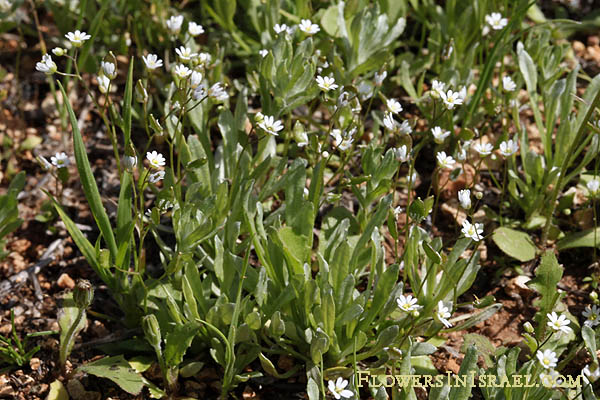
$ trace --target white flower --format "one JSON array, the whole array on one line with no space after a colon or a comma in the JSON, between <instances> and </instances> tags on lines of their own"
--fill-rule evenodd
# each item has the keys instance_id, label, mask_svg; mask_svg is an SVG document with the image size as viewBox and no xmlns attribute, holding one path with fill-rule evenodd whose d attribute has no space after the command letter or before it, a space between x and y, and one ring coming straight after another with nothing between
<instances>
[{"instance_id":1,"label":"white flower","mask_svg":"<svg viewBox=\"0 0 600 400\"><path fill-rule=\"evenodd\" d=\"M259 123L259 127L268 133L274 135L274 136L278 136L278 132L282 130L284 128L282 122L278 120L275 120L273 116L264 116L262 121Z\"/></svg>"},{"instance_id":2,"label":"white flower","mask_svg":"<svg viewBox=\"0 0 600 400\"><path fill-rule=\"evenodd\" d=\"M457 160L462 162L466 161L467 157L467 153L465 148L460 148L460 149L457 154Z\"/></svg>"},{"instance_id":3,"label":"white flower","mask_svg":"<svg viewBox=\"0 0 600 400\"><path fill-rule=\"evenodd\" d=\"M562 380L558 379L560 375L557 371L553 369L548 369L550 370L545 370L539 374L542 385L547 388L553 388L557 386L562 384Z\"/></svg>"},{"instance_id":4,"label":"white flower","mask_svg":"<svg viewBox=\"0 0 600 400\"><path fill-rule=\"evenodd\" d=\"M590 369L590 365L586 365L582 370L582 374L584 382L587 384L595 382L600 378L600 368L596 365L592 364L591 368L594 370Z\"/></svg>"},{"instance_id":5,"label":"white flower","mask_svg":"<svg viewBox=\"0 0 600 400\"><path fill-rule=\"evenodd\" d=\"M175 66L174 71L177 76L181 79L184 79L191 75L192 71L189 68L182 64L179 64Z\"/></svg>"},{"instance_id":6,"label":"white flower","mask_svg":"<svg viewBox=\"0 0 600 400\"><path fill-rule=\"evenodd\" d=\"M417 305L418 300L417 298L413 298L412 295L404 296L405 295L400 295L400 297L396 299L398 307L403 311L406 312L410 312L414 310L418 310L421 306Z\"/></svg>"},{"instance_id":7,"label":"white flower","mask_svg":"<svg viewBox=\"0 0 600 400\"><path fill-rule=\"evenodd\" d=\"M408 134L412 133L412 128L408 120L404 120L400 126L399 131L402 134Z\"/></svg>"},{"instance_id":8,"label":"white flower","mask_svg":"<svg viewBox=\"0 0 600 400\"><path fill-rule=\"evenodd\" d=\"M391 113L396 114L402 111L403 109L400 103L394 99L388 99L386 103L386 105L388 109Z\"/></svg>"},{"instance_id":9,"label":"white flower","mask_svg":"<svg viewBox=\"0 0 600 400\"><path fill-rule=\"evenodd\" d=\"M404 210L399 206L398 206L393 209L394 218L395 216L397 219L398 215Z\"/></svg>"},{"instance_id":10,"label":"white flower","mask_svg":"<svg viewBox=\"0 0 600 400\"><path fill-rule=\"evenodd\" d=\"M483 239L483 224L478 223L472 224L467 220L465 219L462 224L462 228L461 232L468 238L472 239L474 241L479 241Z\"/></svg>"},{"instance_id":11,"label":"white flower","mask_svg":"<svg viewBox=\"0 0 600 400\"><path fill-rule=\"evenodd\" d=\"M592 305L590 309L590 306L586 306L586 307L582 313L585 318L586 316L586 322L585 320L584 325L588 326L593 328L595 326L599 324L600 324L600 310L596 305Z\"/></svg>"},{"instance_id":12,"label":"white flower","mask_svg":"<svg viewBox=\"0 0 600 400\"><path fill-rule=\"evenodd\" d=\"M74 32L70 32L65 35L66 38L70 41L73 46L77 47L81 47L85 41L91 38L91 36L85 32L77 30Z\"/></svg>"},{"instance_id":13,"label":"white flower","mask_svg":"<svg viewBox=\"0 0 600 400\"><path fill-rule=\"evenodd\" d=\"M101 63L101 67L104 74L104 75L110 79L114 79L116 76L116 68L114 64L110 62L106 62L102 61Z\"/></svg>"},{"instance_id":14,"label":"white flower","mask_svg":"<svg viewBox=\"0 0 600 400\"><path fill-rule=\"evenodd\" d=\"M204 33L204 29L202 26L202 25L197 24L194 22L190 22L188 25L188 31L191 36L197 36L203 33Z\"/></svg>"},{"instance_id":15,"label":"white flower","mask_svg":"<svg viewBox=\"0 0 600 400\"><path fill-rule=\"evenodd\" d=\"M335 79L332 77L328 77L316 76L316 81L318 85L321 89L325 91L334 90L338 88L338 84L335 84Z\"/></svg>"},{"instance_id":16,"label":"white flower","mask_svg":"<svg viewBox=\"0 0 600 400\"><path fill-rule=\"evenodd\" d=\"M471 194L469 189L463 189L465 190L461 190L458 192L458 196L459 202L462 208L466 210L470 208L471 206Z\"/></svg>"},{"instance_id":17,"label":"white flower","mask_svg":"<svg viewBox=\"0 0 600 400\"><path fill-rule=\"evenodd\" d=\"M443 130L441 127L437 126L432 129L432 134L434 138L435 143L440 144L450 135L450 131Z\"/></svg>"},{"instance_id":18,"label":"white flower","mask_svg":"<svg viewBox=\"0 0 600 400\"><path fill-rule=\"evenodd\" d=\"M179 33L183 22L184 17L181 15L177 16L171 16L166 22L167 27L171 33L171 34L175 35Z\"/></svg>"},{"instance_id":19,"label":"white flower","mask_svg":"<svg viewBox=\"0 0 600 400\"><path fill-rule=\"evenodd\" d=\"M49 54L44 54L42 57L42 61L36 63L36 70L45 73L49 75L54 73L57 69L57 66Z\"/></svg>"},{"instance_id":20,"label":"white flower","mask_svg":"<svg viewBox=\"0 0 600 400\"><path fill-rule=\"evenodd\" d=\"M6 13L10 11L12 9L12 5L10 0L0 0L0 12Z\"/></svg>"},{"instance_id":21,"label":"white flower","mask_svg":"<svg viewBox=\"0 0 600 400\"><path fill-rule=\"evenodd\" d=\"M586 185L590 195L594 196L599 193L600 185L600 180L598 177L594 177L593 179L589 181Z\"/></svg>"},{"instance_id":22,"label":"white flower","mask_svg":"<svg viewBox=\"0 0 600 400\"><path fill-rule=\"evenodd\" d=\"M334 139L334 144L339 150L343 151L347 150L351 146L354 141L352 137L357 128L353 128L350 132L346 132L342 133L340 129L334 129L330 132Z\"/></svg>"},{"instance_id":23,"label":"white flower","mask_svg":"<svg viewBox=\"0 0 600 400\"><path fill-rule=\"evenodd\" d=\"M502 85L504 90L510 92L514 91L516 88L516 83L512 80L510 76L504 76L502 79Z\"/></svg>"},{"instance_id":24,"label":"white flower","mask_svg":"<svg viewBox=\"0 0 600 400\"><path fill-rule=\"evenodd\" d=\"M100 92L104 94L108 92L110 84L110 80L107 76L103 75L99 75L97 78Z\"/></svg>"},{"instance_id":25,"label":"white flower","mask_svg":"<svg viewBox=\"0 0 600 400\"><path fill-rule=\"evenodd\" d=\"M317 24L313 24L310 20L306 19L303 19L299 25L299 29L303 32L310 35L315 34L321 30Z\"/></svg>"},{"instance_id":26,"label":"white flower","mask_svg":"<svg viewBox=\"0 0 600 400\"><path fill-rule=\"evenodd\" d=\"M196 89L202 82L203 77L201 72L195 71L193 71L190 78L190 86L192 89Z\"/></svg>"},{"instance_id":27,"label":"white flower","mask_svg":"<svg viewBox=\"0 0 600 400\"><path fill-rule=\"evenodd\" d=\"M559 317L556 312L553 312L546 315L549 320L546 324L555 331L558 331L566 333L570 333L572 330L568 325L570 324L570 320L567 319L563 313Z\"/></svg>"},{"instance_id":28,"label":"white flower","mask_svg":"<svg viewBox=\"0 0 600 400\"><path fill-rule=\"evenodd\" d=\"M435 318L440 322L447 328L453 327L452 326L452 324L447 320L449 319L446 319L451 317L451 315L449 307L444 306L444 304L442 300L441 299L438 303L437 311L434 315Z\"/></svg>"},{"instance_id":29,"label":"white flower","mask_svg":"<svg viewBox=\"0 0 600 400\"><path fill-rule=\"evenodd\" d=\"M431 96L435 98L441 98L444 93L445 88L446 84L437 80L433 80L432 83L431 92Z\"/></svg>"},{"instance_id":30,"label":"white flower","mask_svg":"<svg viewBox=\"0 0 600 400\"><path fill-rule=\"evenodd\" d=\"M208 53L199 53L198 56L198 60L200 65L203 65L207 64L211 62L212 56Z\"/></svg>"},{"instance_id":31,"label":"white flower","mask_svg":"<svg viewBox=\"0 0 600 400\"><path fill-rule=\"evenodd\" d=\"M283 32L290 33L290 28L285 24L275 24L274 28L273 28L276 33L279 34Z\"/></svg>"},{"instance_id":32,"label":"white flower","mask_svg":"<svg viewBox=\"0 0 600 400\"><path fill-rule=\"evenodd\" d=\"M389 112L384 113L384 117L383 121L384 125L388 130L395 131L398 126L398 124L394 119L393 114Z\"/></svg>"},{"instance_id":33,"label":"white flower","mask_svg":"<svg viewBox=\"0 0 600 400\"><path fill-rule=\"evenodd\" d=\"M156 151L152 151L152 153L148 152L147 151L146 158L149 162L151 167L154 168L159 168L165 165L165 161L166 161L162 154L161 154Z\"/></svg>"},{"instance_id":34,"label":"white flower","mask_svg":"<svg viewBox=\"0 0 600 400\"><path fill-rule=\"evenodd\" d=\"M331 380L328 381L328 388L336 400L343 398L351 398L354 394L351 390L345 389L348 385L348 381L343 379L342 377L338 377L338 378L335 382Z\"/></svg>"},{"instance_id":35,"label":"white flower","mask_svg":"<svg viewBox=\"0 0 600 400\"><path fill-rule=\"evenodd\" d=\"M408 149L406 145L403 145L399 147L394 149L395 155L398 161L403 162L408 162L410 158L410 156L408 152Z\"/></svg>"},{"instance_id":36,"label":"white flower","mask_svg":"<svg viewBox=\"0 0 600 400\"><path fill-rule=\"evenodd\" d=\"M540 362L544 369L550 369L556 367L558 359L556 356L556 353L548 349L547 349L542 352L541 350L537 350L536 356Z\"/></svg>"},{"instance_id":37,"label":"white flower","mask_svg":"<svg viewBox=\"0 0 600 400\"><path fill-rule=\"evenodd\" d=\"M407 184L408 182L411 186L415 184L418 177L418 175L416 171L412 173L412 175L407 176Z\"/></svg>"},{"instance_id":38,"label":"white flower","mask_svg":"<svg viewBox=\"0 0 600 400\"><path fill-rule=\"evenodd\" d=\"M447 156L445 152L437 152L436 157L440 168L451 168L455 165L455 161L451 156Z\"/></svg>"},{"instance_id":39,"label":"white flower","mask_svg":"<svg viewBox=\"0 0 600 400\"><path fill-rule=\"evenodd\" d=\"M226 100L230 97L229 96L220 82L218 82L211 86L208 90L208 95L215 100L221 102Z\"/></svg>"},{"instance_id":40,"label":"white flower","mask_svg":"<svg viewBox=\"0 0 600 400\"><path fill-rule=\"evenodd\" d=\"M54 157L53 155L51 158L52 165L53 165L58 168L62 168L67 167L70 163L70 161L66 153L62 152L58 153L56 153Z\"/></svg>"},{"instance_id":41,"label":"white flower","mask_svg":"<svg viewBox=\"0 0 600 400\"><path fill-rule=\"evenodd\" d=\"M519 147L518 143L516 140L510 139L507 141L505 141L499 144L499 151L502 156L508 157L514 154L518 151Z\"/></svg>"},{"instance_id":42,"label":"white flower","mask_svg":"<svg viewBox=\"0 0 600 400\"><path fill-rule=\"evenodd\" d=\"M180 60L185 61L189 61L193 58L197 56L197 53L193 53L191 49L187 47L184 46L180 46L180 47L176 49L176 52L180 59Z\"/></svg>"},{"instance_id":43,"label":"white flower","mask_svg":"<svg viewBox=\"0 0 600 400\"><path fill-rule=\"evenodd\" d=\"M149 70L154 70L158 68L163 66L163 62L159 59L157 55L153 54L149 54L148 56L142 56L142 58L146 66Z\"/></svg>"},{"instance_id":44,"label":"white flower","mask_svg":"<svg viewBox=\"0 0 600 400\"><path fill-rule=\"evenodd\" d=\"M156 183L164 179L165 173L166 172L161 170L151 174L150 175L148 179L150 183Z\"/></svg>"},{"instance_id":45,"label":"white flower","mask_svg":"<svg viewBox=\"0 0 600 400\"><path fill-rule=\"evenodd\" d=\"M260 49L262 50L259 50L259 55L263 58L267 56L268 54L268 50L264 49Z\"/></svg>"},{"instance_id":46,"label":"white flower","mask_svg":"<svg viewBox=\"0 0 600 400\"><path fill-rule=\"evenodd\" d=\"M485 16L485 21L490 25L492 29L496 30L500 30L504 28L508 23L508 22L507 18L503 18L501 14L499 13L492 13Z\"/></svg>"},{"instance_id":47,"label":"white flower","mask_svg":"<svg viewBox=\"0 0 600 400\"><path fill-rule=\"evenodd\" d=\"M485 157L489 155L490 155L493 150L493 145L490 143L485 143L475 142L472 146L474 150L478 152L481 157Z\"/></svg>"},{"instance_id":48,"label":"white flower","mask_svg":"<svg viewBox=\"0 0 600 400\"><path fill-rule=\"evenodd\" d=\"M381 86L383 82L387 76L387 71L383 71L380 75L378 72L375 73L374 78L374 82L376 86Z\"/></svg>"},{"instance_id":49,"label":"white flower","mask_svg":"<svg viewBox=\"0 0 600 400\"><path fill-rule=\"evenodd\" d=\"M453 109L456 105L460 105L463 104L464 98L461 93L457 92L453 92L452 90L448 90L446 93L442 92L441 92L440 96L445 104L447 109Z\"/></svg>"}]
</instances>

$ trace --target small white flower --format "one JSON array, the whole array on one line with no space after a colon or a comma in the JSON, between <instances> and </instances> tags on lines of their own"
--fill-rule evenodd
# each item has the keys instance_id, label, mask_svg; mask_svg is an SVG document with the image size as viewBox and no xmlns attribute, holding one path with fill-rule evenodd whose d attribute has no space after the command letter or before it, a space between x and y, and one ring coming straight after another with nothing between
<instances>
[{"instance_id":1,"label":"small white flower","mask_svg":"<svg viewBox=\"0 0 600 400\"><path fill-rule=\"evenodd\" d=\"M328 381L328 388L336 400L343 398L351 398L354 394L351 390L345 389L348 385L348 381L343 379L341 376L335 382L331 380Z\"/></svg>"},{"instance_id":2,"label":"small white flower","mask_svg":"<svg viewBox=\"0 0 600 400\"><path fill-rule=\"evenodd\" d=\"M545 370L539 374L542 385L547 388L553 388L558 386L562 384L562 380L558 379L560 375L557 371L553 369L548 369L550 370Z\"/></svg>"},{"instance_id":3,"label":"small white flower","mask_svg":"<svg viewBox=\"0 0 600 400\"><path fill-rule=\"evenodd\" d=\"M569 333L573 330L568 326L570 324L570 320L567 319L564 314L559 315L555 312L546 314L549 320L546 324L555 331L559 331L565 333Z\"/></svg>"},{"instance_id":4,"label":"small white flower","mask_svg":"<svg viewBox=\"0 0 600 400\"><path fill-rule=\"evenodd\" d=\"M380 75L378 72L375 73L374 78L374 82L376 86L380 86L384 83L383 82L387 76L387 71L383 71Z\"/></svg>"},{"instance_id":5,"label":"small white flower","mask_svg":"<svg viewBox=\"0 0 600 400\"><path fill-rule=\"evenodd\" d=\"M582 374L584 382L587 384L596 382L600 376L600 368L596 365L592 364L590 367L590 365L586 365L582 370Z\"/></svg>"},{"instance_id":6,"label":"small white flower","mask_svg":"<svg viewBox=\"0 0 600 400\"><path fill-rule=\"evenodd\" d=\"M353 128L350 132L346 132L342 133L340 129L334 129L330 132L334 139L334 144L339 150L344 151L350 148L354 140L352 137L357 128Z\"/></svg>"},{"instance_id":7,"label":"small white flower","mask_svg":"<svg viewBox=\"0 0 600 400\"><path fill-rule=\"evenodd\" d=\"M199 53L197 57L198 57L198 61L200 65L205 65L210 63L212 58L212 56L208 53Z\"/></svg>"},{"instance_id":8,"label":"small white flower","mask_svg":"<svg viewBox=\"0 0 600 400\"><path fill-rule=\"evenodd\" d=\"M518 151L519 147L518 143L516 140L510 139L507 141L505 141L499 144L499 153L505 157L508 157L514 154Z\"/></svg>"},{"instance_id":9,"label":"small white flower","mask_svg":"<svg viewBox=\"0 0 600 400\"><path fill-rule=\"evenodd\" d=\"M110 80L107 76L103 75L100 75L97 77L99 89L101 93L105 94L108 92L110 84Z\"/></svg>"},{"instance_id":10,"label":"small white flower","mask_svg":"<svg viewBox=\"0 0 600 400\"><path fill-rule=\"evenodd\" d=\"M404 120L406 121L403 121L399 128L399 132L402 134L408 134L412 133L412 128L408 120Z\"/></svg>"},{"instance_id":11,"label":"small white flower","mask_svg":"<svg viewBox=\"0 0 600 400\"><path fill-rule=\"evenodd\" d=\"M175 35L179 33L183 22L184 17L181 15L177 16L171 16L166 22L167 27L171 33L171 34Z\"/></svg>"},{"instance_id":12,"label":"small white flower","mask_svg":"<svg viewBox=\"0 0 600 400\"><path fill-rule=\"evenodd\" d=\"M441 299L438 303L437 311L434 315L435 319L436 319L440 322L447 328L453 327L452 326L452 325L448 320L451 316L450 309L444 305L443 301Z\"/></svg>"},{"instance_id":13,"label":"small white flower","mask_svg":"<svg viewBox=\"0 0 600 400\"><path fill-rule=\"evenodd\" d=\"M592 305L591 308L588 304L588 306L586 306L583 312L583 316L586 317L586 322L585 320L584 325L594 328L593 327L600 324L600 310L596 305Z\"/></svg>"},{"instance_id":14,"label":"small white flower","mask_svg":"<svg viewBox=\"0 0 600 400\"><path fill-rule=\"evenodd\" d=\"M483 224L478 223L472 224L467 220L465 219L462 224L462 228L461 232L468 238L472 239L474 241L479 241L483 239Z\"/></svg>"},{"instance_id":15,"label":"small white flower","mask_svg":"<svg viewBox=\"0 0 600 400\"><path fill-rule=\"evenodd\" d=\"M57 66L49 54L44 54L42 57L42 61L36 63L36 70L44 73L49 75L54 73L57 70Z\"/></svg>"},{"instance_id":16,"label":"small white flower","mask_svg":"<svg viewBox=\"0 0 600 400\"><path fill-rule=\"evenodd\" d=\"M91 36L85 32L77 30L74 32L70 32L65 35L66 38L70 41L73 46L77 47L81 47L85 41L91 38Z\"/></svg>"},{"instance_id":17,"label":"small white flower","mask_svg":"<svg viewBox=\"0 0 600 400\"><path fill-rule=\"evenodd\" d=\"M394 217L397 218L398 216L403 210L400 206L398 206L393 209L393 211Z\"/></svg>"},{"instance_id":18,"label":"small white flower","mask_svg":"<svg viewBox=\"0 0 600 400\"><path fill-rule=\"evenodd\" d=\"M595 177L589 181L586 185L589 192L591 196L595 196L598 194L600 187L600 179L597 177Z\"/></svg>"},{"instance_id":19,"label":"small white flower","mask_svg":"<svg viewBox=\"0 0 600 400\"><path fill-rule=\"evenodd\" d=\"M458 192L458 196L459 202L462 208L466 210L470 209L471 205L471 194L469 189L463 189L465 190L461 190Z\"/></svg>"},{"instance_id":20,"label":"small white flower","mask_svg":"<svg viewBox=\"0 0 600 400\"><path fill-rule=\"evenodd\" d=\"M191 36L197 36L203 33L204 33L204 29L202 25L197 24L194 22L190 22L188 25L188 31Z\"/></svg>"},{"instance_id":21,"label":"small white flower","mask_svg":"<svg viewBox=\"0 0 600 400\"><path fill-rule=\"evenodd\" d=\"M114 79L116 76L116 68L114 64L110 62L106 62L102 61L101 63L101 67L104 74L104 75L110 79Z\"/></svg>"},{"instance_id":22,"label":"small white flower","mask_svg":"<svg viewBox=\"0 0 600 400\"><path fill-rule=\"evenodd\" d=\"M217 101L223 102L229 98L229 96L224 88L220 82L218 82L211 86L208 90L208 95L212 98Z\"/></svg>"},{"instance_id":23,"label":"small white flower","mask_svg":"<svg viewBox=\"0 0 600 400\"><path fill-rule=\"evenodd\" d=\"M187 47L184 46L180 46L180 47L176 49L176 52L180 59L180 60L185 61L189 61L193 58L197 56L197 53L193 53L191 49Z\"/></svg>"},{"instance_id":24,"label":"small white flower","mask_svg":"<svg viewBox=\"0 0 600 400\"><path fill-rule=\"evenodd\" d=\"M453 167L455 163L455 161L451 156L447 155L446 154L446 153L442 151L437 153L436 156L440 168L447 168L449 169Z\"/></svg>"},{"instance_id":25,"label":"small white flower","mask_svg":"<svg viewBox=\"0 0 600 400\"><path fill-rule=\"evenodd\" d=\"M412 295L404 296L405 295L400 295L400 297L396 299L398 307L403 311L408 313L414 310L418 310L421 306L417 305L418 300L417 298L413 298Z\"/></svg>"},{"instance_id":26,"label":"small white flower","mask_svg":"<svg viewBox=\"0 0 600 400\"><path fill-rule=\"evenodd\" d=\"M395 131L396 130L398 126L398 122L394 120L393 114L387 111L384 115L383 123L386 128L391 131Z\"/></svg>"},{"instance_id":27,"label":"small white flower","mask_svg":"<svg viewBox=\"0 0 600 400\"><path fill-rule=\"evenodd\" d=\"M467 157L467 153L465 148L460 148L460 149L457 154L457 160L461 162L462 162L466 161Z\"/></svg>"},{"instance_id":28,"label":"small white flower","mask_svg":"<svg viewBox=\"0 0 600 400\"><path fill-rule=\"evenodd\" d=\"M335 79L332 77L328 77L316 76L316 81L319 87L323 90L327 92L327 91L334 90L338 88L338 84L335 84Z\"/></svg>"},{"instance_id":29,"label":"small white flower","mask_svg":"<svg viewBox=\"0 0 600 400\"><path fill-rule=\"evenodd\" d=\"M151 167L154 168L159 168L164 166L166 161L162 154L161 154L156 151L152 151L151 153L147 151L146 158L149 162Z\"/></svg>"},{"instance_id":30,"label":"small white flower","mask_svg":"<svg viewBox=\"0 0 600 400\"><path fill-rule=\"evenodd\" d=\"M201 72L195 71L193 71L190 78L190 88L195 89L199 87L202 82L203 77Z\"/></svg>"},{"instance_id":31,"label":"small white flower","mask_svg":"<svg viewBox=\"0 0 600 400\"><path fill-rule=\"evenodd\" d=\"M177 76L181 79L185 79L186 78L192 74L192 70L189 69L189 68L182 64L179 64L175 66L174 71Z\"/></svg>"},{"instance_id":32,"label":"small white flower","mask_svg":"<svg viewBox=\"0 0 600 400\"><path fill-rule=\"evenodd\" d=\"M386 101L386 105L389 111L394 114L400 113L403 109L400 103L394 99L389 99Z\"/></svg>"},{"instance_id":33,"label":"small white flower","mask_svg":"<svg viewBox=\"0 0 600 400\"><path fill-rule=\"evenodd\" d=\"M450 135L450 131L443 130L441 127L437 126L432 129L432 134L434 138L435 143L439 144L443 143L446 138Z\"/></svg>"},{"instance_id":34,"label":"small white flower","mask_svg":"<svg viewBox=\"0 0 600 400\"><path fill-rule=\"evenodd\" d=\"M259 55L263 58L267 56L268 54L268 50L264 49L260 49L262 50L259 50Z\"/></svg>"},{"instance_id":35,"label":"small white flower","mask_svg":"<svg viewBox=\"0 0 600 400\"><path fill-rule=\"evenodd\" d=\"M417 172L416 171L411 174L413 175L407 176L407 183L409 183L412 187L416 183L418 176Z\"/></svg>"},{"instance_id":36,"label":"small white flower","mask_svg":"<svg viewBox=\"0 0 600 400\"><path fill-rule=\"evenodd\" d=\"M161 170L151 174L150 175L148 179L150 183L156 183L164 179L165 175L165 171L164 171Z\"/></svg>"},{"instance_id":37,"label":"small white flower","mask_svg":"<svg viewBox=\"0 0 600 400\"><path fill-rule=\"evenodd\" d=\"M275 24L274 28L273 28L276 33L279 34L283 32L285 32L289 33L289 29L291 29L285 24Z\"/></svg>"},{"instance_id":38,"label":"small white flower","mask_svg":"<svg viewBox=\"0 0 600 400\"><path fill-rule=\"evenodd\" d=\"M320 31L320 27L316 24L313 24L310 20L306 19L303 19L299 25L299 29L303 32L307 34L311 35L315 34Z\"/></svg>"},{"instance_id":39,"label":"small white flower","mask_svg":"<svg viewBox=\"0 0 600 400\"><path fill-rule=\"evenodd\" d=\"M493 146L491 143L487 143L475 142L472 146L475 151L478 152L481 157L485 157L489 155L490 155L493 150Z\"/></svg>"},{"instance_id":40,"label":"small white flower","mask_svg":"<svg viewBox=\"0 0 600 400\"><path fill-rule=\"evenodd\" d=\"M163 62L159 59L157 55L153 54L149 54L148 56L142 56L142 58L146 66L149 70L154 70L158 68L163 66Z\"/></svg>"},{"instance_id":41,"label":"small white flower","mask_svg":"<svg viewBox=\"0 0 600 400\"><path fill-rule=\"evenodd\" d=\"M514 91L516 88L516 84L512 79L510 76L504 76L502 79L502 86L505 91L510 92Z\"/></svg>"},{"instance_id":42,"label":"small white flower","mask_svg":"<svg viewBox=\"0 0 600 400\"><path fill-rule=\"evenodd\" d=\"M282 130L284 128L282 122L278 120L275 120L273 116L264 116L262 121L258 124L260 128L267 132L267 133L271 134L275 136L278 136L278 132Z\"/></svg>"},{"instance_id":43,"label":"small white flower","mask_svg":"<svg viewBox=\"0 0 600 400\"><path fill-rule=\"evenodd\" d=\"M399 147L394 149L395 155L398 161L403 162L408 162L410 158L410 154L408 153L408 149L406 145L403 145Z\"/></svg>"},{"instance_id":44,"label":"small white flower","mask_svg":"<svg viewBox=\"0 0 600 400\"><path fill-rule=\"evenodd\" d=\"M537 350L536 356L540 362L543 368L547 369L551 369L555 367L556 367L558 359L556 356L556 353L551 350L547 349L542 352L541 350Z\"/></svg>"},{"instance_id":45,"label":"small white flower","mask_svg":"<svg viewBox=\"0 0 600 400\"><path fill-rule=\"evenodd\" d=\"M448 90L446 93L442 92L441 92L440 96L445 104L447 109L453 109L455 106L463 104L464 98L461 94L460 92L453 92L452 90Z\"/></svg>"},{"instance_id":46,"label":"small white flower","mask_svg":"<svg viewBox=\"0 0 600 400\"><path fill-rule=\"evenodd\" d=\"M51 157L51 164L58 168L62 168L67 167L70 163L70 161L66 153L62 152L60 152Z\"/></svg>"},{"instance_id":47,"label":"small white flower","mask_svg":"<svg viewBox=\"0 0 600 400\"><path fill-rule=\"evenodd\" d=\"M430 93L432 97L437 98L441 98L444 93L446 84L443 82L437 80L433 80L432 82L431 93Z\"/></svg>"},{"instance_id":48,"label":"small white flower","mask_svg":"<svg viewBox=\"0 0 600 400\"><path fill-rule=\"evenodd\" d=\"M499 13L492 13L485 16L485 21L489 24L492 29L496 30L500 30L504 28L508 23L508 22L507 18L503 18L501 14Z\"/></svg>"}]
</instances>

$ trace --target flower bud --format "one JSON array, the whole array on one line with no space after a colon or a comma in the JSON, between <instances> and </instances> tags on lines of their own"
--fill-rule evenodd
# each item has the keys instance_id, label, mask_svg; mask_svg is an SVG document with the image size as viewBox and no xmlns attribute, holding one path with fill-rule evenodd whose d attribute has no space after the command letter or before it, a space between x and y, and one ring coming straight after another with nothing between
<instances>
[{"instance_id":1,"label":"flower bud","mask_svg":"<svg viewBox=\"0 0 600 400\"><path fill-rule=\"evenodd\" d=\"M52 51L53 54L59 57L62 56L64 56L67 52L67 50L60 47L55 47Z\"/></svg>"},{"instance_id":2,"label":"flower bud","mask_svg":"<svg viewBox=\"0 0 600 400\"><path fill-rule=\"evenodd\" d=\"M155 131L155 133L161 136L163 135L164 131L160 124L159 123L152 114L149 115L150 119L150 124L151 128Z\"/></svg>"},{"instance_id":3,"label":"flower bud","mask_svg":"<svg viewBox=\"0 0 600 400\"><path fill-rule=\"evenodd\" d=\"M418 318L420 316L420 312L417 310L413 310L411 313L412 317L414 318Z\"/></svg>"},{"instance_id":4,"label":"flower bud","mask_svg":"<svg viewBox=\"0 0 600 400\"><path fill-rule=\"evenodd\" d=\"M88 280L79 280L74 290L73 296L76 306L81 309L87 309L91 305L93 298L94 292L93 287Z\"/></svg>"},{"instance_id":5,"label":"flower bud","mask_svg":"<svg viewBox=\"0 0 600 400\"><path fill-rule=\"evenodd\" d=\"M128 171L132 171L137 165L137 158L138 157L125 155L123 158L123 165Z\"/></svg>"},{"instance_id":6,"label":"flower bud","mask_svg":"<svg viewBox=\"0 0 600 400\"><path fill-rule=\"evenodd\" d=\"M138 80L135 87L135 92L136 100L141 103L146 103L148 100L148 93L141 80Z\"/></svg>"},{"instance_id":7,"label":"flower bud","mask_svg":"<svg viewBox=\"0 0 600 400\"><path fill-rule=\"evenodd\" d=\"M475 197L479 200L481 200L483 197L483 193L478 191L478 192L475 193Z\"/></svg>"},{"instance_id":8,"label":"flower bud","mask_svg":"<svg viewBox=\"0 0 600 400\"><path fill-rule=\"evenodd\" d=\"M534 333L534 329L532 325L529 321L528 321L524 323L523 326L524 329L527 333L532 334Z\"/></svg>"},{"instance_id":9,"label":"flower bud","mask_svg":"<svg viewBox=\"0 0 600 400\"><path fill-rule=\"evenodd\" d=\"M593 291L589 294L590 298L593 302L597 302L598 300L598 296L597 292Z\"/></svg>"},{"instance_id":10,"label":"flower bud","mask_svg":"<svg viewBox=\"0 0 600 400\"><path fill-rule=\"evenodd\" d=\"M142 321L142 325L145 336L149 343L156 349L160 349L161 341L161 334L159 324L154 314L150 314L143 317Z\"/></svg>"}]
</instances>

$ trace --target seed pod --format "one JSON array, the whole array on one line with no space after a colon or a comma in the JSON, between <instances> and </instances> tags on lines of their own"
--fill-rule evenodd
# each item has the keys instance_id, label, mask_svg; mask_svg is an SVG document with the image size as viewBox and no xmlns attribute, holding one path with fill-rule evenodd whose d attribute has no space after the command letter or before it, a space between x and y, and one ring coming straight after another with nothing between
<instances>
[{"instance_id":1,"label":"seed pod","mask_svg":"<svg viewBox=\"0 0 600 400\"><path fill-rule=\"evenodd\" d=\"M83 309L87 309L91 304L93 300L94 291L91 283L87 280L79 280L74 290L73 298L75 303L78 308Z\"/></svg>"}]
</instances>

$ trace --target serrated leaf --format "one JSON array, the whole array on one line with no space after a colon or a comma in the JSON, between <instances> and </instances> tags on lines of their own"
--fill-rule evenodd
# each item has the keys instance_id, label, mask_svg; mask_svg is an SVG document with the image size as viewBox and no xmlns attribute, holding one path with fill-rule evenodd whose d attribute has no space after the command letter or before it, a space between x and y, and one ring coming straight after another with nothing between
<instances>
[{"instance_id":1,"label":"serrated leaf","mask_svg":"<svg viewBox=\"0 0 600 400\"><path fill-rule=\"evenodd\" d=\"M78 368L77 371L83 372L103 378L109 379L115 383L125 391L133 395L136 395L140 393L144 385L142 380L142 376L135 371L124 358L121 354L120 356L106 357L88 364L83 365Z\"/></svg>"},{"instance_id":2,"label":"serrated leaf","mask_svg":"<svg viewBox=\"0 0 600 400\"><path fill-rule=\"evenodd\" d=\"M499 227L493 233L492 238L496 245L506 254L522 262L530 261L535 258L536 252L536 248L530 237L526 233L505 227Z\"/></svg>"}]
</instances>

